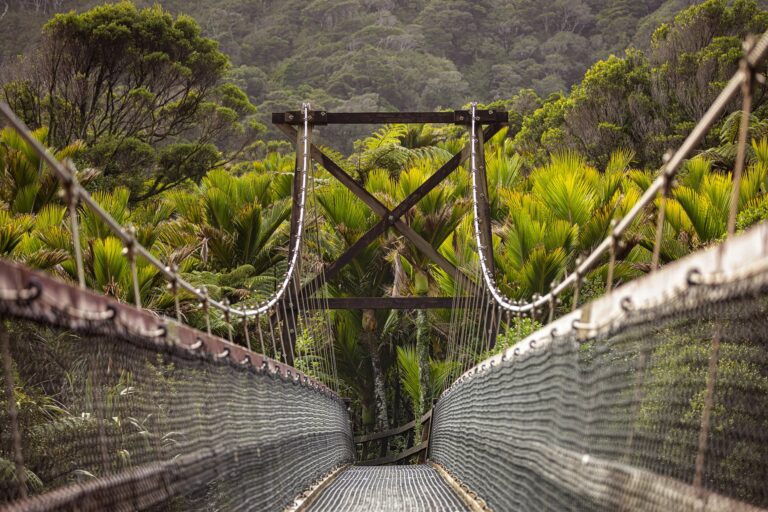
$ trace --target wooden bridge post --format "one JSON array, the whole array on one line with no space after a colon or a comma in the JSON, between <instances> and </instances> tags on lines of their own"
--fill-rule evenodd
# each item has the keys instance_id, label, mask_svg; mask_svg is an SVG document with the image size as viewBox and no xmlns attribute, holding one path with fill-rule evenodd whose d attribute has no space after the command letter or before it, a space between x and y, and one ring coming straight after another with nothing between
<instances>
[{"instance_id":1,"label":"wooden bridge post","mask_svg":"<svg viewBox=\"0 0 768 512\"><path fill-rule=\"evenodd\" d=\"M283 306L285 317L285 321L283 325L285 359L287 364L294 366L294 361L296 357L296 344L299 322L297 317L299 310L299 303L301 299L301 254L298 254L293 277L286 291L287 304L283 300ZM295 147L295 168L292 186L292 205L301 205L301 194L306 195L306 190L302 190L302 171L307 173L307 184L311 176L310 168L313 164L311 157L307 157L307 166L304 170L304 158L303 147L312 147L312 132L313 120L309 111L309 122L305 133L303 122L297 125ZM290 222L290 229L288 262L293 258L297 239L299 235L299 225L301 212L292 206ZM304 223L306 223L306 212L304 212Z\"/></svg>"},{"instance_id":2,"label":"wooden bridge post","mask_svg":"<svg viewBox=\"0 0 768 512\"><path fill-rule=\"evenodd\" d=\"M475 147L476 153L476 185L478 189L478 219L480 231L480 242L486 249L484 253L486 267L492 276L495 272L495 266L493 256L492 219L484 149L486 140L484 131L481 124L477 124L473 136L477 139ZM498 331L497 312L492 308L488 313L491 317L489 322L483 322L483 326L487 324L488 332L482 332L483 336L488 336L489 342L489 350L494 348Z\"/></svg>"},{"instance_id":3,"label":"wooden bridge post","mask_svg":"<svg viewBox=\"0 0 768 512\"><path fill-rule=\"evenodd\" d=\"M476 172L478 192L478 219L480 226L480 236L481 242L487 249L484 253L486 257L486 266L492 274L495 270L492 248L493 247L492 234L491 214L486 170L486 166L484 148L485 140L482 126L478 124L473 135L477 139L476 148Z\"/></svg>"}]
</instances>

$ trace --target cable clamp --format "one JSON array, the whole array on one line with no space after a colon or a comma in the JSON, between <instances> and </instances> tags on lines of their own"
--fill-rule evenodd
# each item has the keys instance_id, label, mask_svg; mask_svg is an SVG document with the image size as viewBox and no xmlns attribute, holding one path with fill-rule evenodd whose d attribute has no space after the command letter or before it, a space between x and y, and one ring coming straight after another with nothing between
<instances>
[{"instance_id":1,"label":"cable clamp","mask_svg":"<svg viewBox=\"0 0 768 512\"><path fill-rule=\"evenodd\" d=\"M41 285L35 282L29 282L26 288L20 290L6 289L0 289L0 300L5 301L16 301L21 302L28 301L32 301L36 299L41 295L42 289Z\"/></svg>"}]
</instances>

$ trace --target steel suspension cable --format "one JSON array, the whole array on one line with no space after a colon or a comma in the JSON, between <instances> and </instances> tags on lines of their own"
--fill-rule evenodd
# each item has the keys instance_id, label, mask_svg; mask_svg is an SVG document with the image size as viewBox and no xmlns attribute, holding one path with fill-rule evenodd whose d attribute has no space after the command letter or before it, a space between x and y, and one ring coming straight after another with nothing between
<instances>
[{"instance_id":1,"label":"steel suspension cable","mask_svg":"<svg viewBox=\"0 0 768 512\"><path fill-rule=\"evenodd\" d=\"M754 68L763 60L768 52L768 32L765 32L744 58L745 64L734 74L688 136L661 169L659 176L654 180L629 211L622 217L609 234L565 279L546 294L520 305L516 304L503 294L496 285L495 279L486 264L486 251L492 251L493 247L485 247L482 243L479 222L479 211L477 165L477 102L471 103L470 152L470 166L474 236L478 249L483 282L496 303L503 309L514 312L529 312L555 299L563 291L575 284L593 268L602 256L609 252L615 240L619 239L643 210L652 203L668 181L674 177L689 154L701 141L709 130L717 121L730 103L739 93L746 81L753 79Z\"/></svg>"}]
</instances>

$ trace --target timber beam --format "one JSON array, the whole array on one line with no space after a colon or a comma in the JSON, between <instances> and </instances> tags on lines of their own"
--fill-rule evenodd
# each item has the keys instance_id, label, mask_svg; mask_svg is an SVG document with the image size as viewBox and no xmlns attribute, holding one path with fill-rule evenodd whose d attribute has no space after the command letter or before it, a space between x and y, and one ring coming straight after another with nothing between
<instances>
[{"instance_id":1,"label":"timber beam","mask_svg":"<svg viewBox=\"0 0 768 512\"><path fill-rule=\"evenodd\" d=\"M359 309L388 310L394 309L403 310L434 309L452 309L455 300L462 304L469 304L469 297L411 297L340 297L326 298L320 297L304 298L299 302L292 303L289 299L278 303L279 307L290 311L295 304L304 309L314 310L327 309L348 309L352 310Z\"/></svg>"},{"instance_id":2,"label":"timber beam","mask_svg":"<svg viewBox=\"0 0 768 512\"><path fill-rule=\"evenodd\" d=\"M309 111L309 119L312 124L318 126L336 124L416 124L420 123L470 125L471 123L470 111L462 110L439 112L357 112L353 113L343 112L330 112L323 110ZM476 110L476 122L480 124L506 124L508 120L508 113L502 110ZM299 111L272 113L272 124L281 124L298 125L303 124L303 113Z\"/></svg>"}]
</instances>

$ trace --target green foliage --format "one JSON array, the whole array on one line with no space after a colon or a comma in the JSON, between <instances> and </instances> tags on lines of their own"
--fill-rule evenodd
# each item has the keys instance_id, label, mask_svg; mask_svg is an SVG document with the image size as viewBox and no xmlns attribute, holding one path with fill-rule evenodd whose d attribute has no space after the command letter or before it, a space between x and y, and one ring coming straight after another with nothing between
<instances>
[{"instance_id":1,"label":"green foliage","mask_svg":"<svg viewBox=\"0 0 768 512\"><path fill-rule=\"evenodd\" d=\"M493 101L484 108L510 108L510 125L485 144L497 283L506 295L520 300L545 293L611 232L611 223L627 212L652 182L663 151L677 143L735 67L743 34L768 27L768 17L751 2L711 0L688 9L655 33L648 49L623 51L644 19L673 19L667 2L512 2L422 1L393 7L355 0L301 3L291 0L270 8L252 3L196 5L168 0L160 7L139 9L130 2L104 5L83 13L60 14L47 24L38 50L9 67L2 93L36 130L34 135L60 158L71 157L79 164L78 180L93 188L93 197L121 223L135 225L138 239L160 260L176 266L192 284L240 307L268 298L286 269L286 244L295 158L286 142L252 139L260 129L252 102L262 103L262 111L293 109L303 99L329 109L362 110L457 108L477 90ZM335 311L331 319L342 392L354 397L365 423L384 429L392 396L386 384L399 381L416 415L423 413L458 366L447 358L446 312ZM4 256L73 280L76 276L67 208L58 195L58 180L13 131L0 131L0 253ZM387 125L370 134L357 127L339 130L348 153L324 150L387 208L393 209L469 141L464 127ZM686 162L667 204L660 259L665 263L723 238L730 205L732 171L740 113L725 116L702 145L701 155ZM464 289L406 239L390 228L348 264L324 290L329 296L452 295ZM402 216L411 227L457 267L472 270L477 263L466 169L461 167ZM361 200L317 166L311 184L310 215L318 236L308 237L304 268L315 270L335 260L380 220ZM88 286L132 302L131 270L119 240L85 207L77 211ZM763 89L758 89L750 125L752 143L739 194L738 226L740 230L767 218L768 131ZM624 235L614 271L616 285L649 271L659 201L645 208ZM161 312L171 312L175 302L155 270L139 257L137 263L142 304ZM299 334L299 366L317 376L326 370L319 359L318 339L309 329ZM494 353L509 347L541 326L529 319L515 319L499 333ZM580 303L605 292L607 257L583 281ZM205 317L188 295L181 294L182 315L189 324L205 329ZM199 16L220 8L199 27L190 17L168 14L182 7ZM222 314L211 313L212 332L226 336L228 330ZM230 70L226 55L204 34L218 37L237 65ZM68 55L64 68L51 69L50 55ZM464 363L490 354L453 354ZM144 419L135 418L134 429L152 431ZM571 298L565 296L556 313L569 311ZM394 410L389 427L405 415Z\"/></svg>"},{"instance_id":2,"label":"green foliage","mask_svg":"<svg viewBox=\"0 0 768 512\"><path fill-rule=\"evenodd\" d=\"M688 323L672 325L653 335L664 341L654 348L649 358L654 362L645 372L640 406L636 424L637 434L643 436L662 431L661 443L654 455L668 468L670 475L678 475L694 466L695 450L685 449L697 444L705 401L708 364L712 350L712 328L733 329L728 323L737 321L741 328L756 328L749 319L733 313L734 317L725 324L715 328L712 321L693 326ZM713 478L741 483L734 486L734 493L741 499L754 499L750 492L756 482L744 463L748 443L744 443L739 433L747 429L759 429L765 423L749 412L764 409L768 379L761 368L764 358L761 344L748 335L722 342L719 349L719 363L717 367L717 384L720 397L727 395L732 402L716 400L712 410L711 440L712 446L727 446L710 464ZM733 390L749 389L745 395ZM670 390L674 390L675 399L670 401ZM740 485L745 479L753 485Z\"/></svg>"},{"instance_id":3,"label":"green foliage","mask_svg":"<svg viewBox=\"0 0 768 512\"><path fill-rule=\"evenodd\" d=\"M149 197L188 180L197 181L224 158L234 158L242 151L248 140L261 127L248 119L256 112L246 95L234 84L222 82L230 62L213 40L201 36L200 28L192 18L182 15L175 18L158 6L139 10L132 1L99 5L81 14L73 12L55 15L43 28L41 44L34 52L14 64L11 79L2 86L2 97L32 128L47 126L50 143L58 148L79 141L89 147L82 157L86 165L98 166L103 173L102 186L111 187L117 183L129 187L135 200Z\"/></svg>"},{"instance_id":4,"label":"green foliage","mask_svg":"<svg viewBox=\"0 0 768 512\"><path fill-rule=\"evenodd\" d=\"M33 213L52 201L60 187L59 181L51 169L46 165L29 144L25 141L12 128L4 128L0 133L0 166L2 170L0 177L0 201L9 206L9 210L14 213ZM83 143L75 142L58 151L53 151L54 156L60 160L76 157L83 150ZM47 128L39 128L32 133L33 137L43 145L47 144L49 132Z\"/></svg>"},{"instance_id":5,"label":"green foliage","mask_svg":"<svg viewBox=\"0 0 768 512\"><path fill-rule=\"evenodd\" d=\"M755 1L745 0L731 3L724 0L710 0L682 11L671 22L661 26L654 34L647 52L634 49L608 56L588 69L583 80L575 85L567 98L559 97L547 101L535 112L522 120L520 132L515 136L515 148L526 155L531 155L537 164L543 163L547 153L566 148L581 152L598 165L604 165L606 156L613 150L623 147L633 150L641 167L658 166L665 150L678 144L704 112L735 70L742 55L741 42L747 34L760 34L768 27L768 12L759 9ZM723 128L728 141L720 154L726 167L733 164L733 118L725 122ZM765 87L760 85L759 101L754 107L759 111L762 107ZM757 131L765 129L756 124Z\"/></svg>"},{"instance_id":6,"label":"green foliage","mask_svg":"<svg viewBox=\"0 0 768 512\"><path fill-rule=\"evenodd\" d=\"M505 329L497 335L496 342L493 349L485 352L478 357L480 361L501 353L512 347L516 344L543 327L543 324L528 317L514 317Z\"/></svg>"},{"instance_id":7,"label":"green foliage","mask_svg":"<svg viewBox=\"0 0 768 512\"><path fill-rule=\"evenodd\" d=\"M397 362L402 386L404 391L409 399L414 411L416 410L422 397L418 356L415 346L397 346ZM448 361L437 361L430 358L429 365L429 386L427 392L427 396L436 397L444 387L448 378L455 369L455 363Z\"/></svg>"},{"instance_id":8,"label":"green foliage","mask_svg":"<svg viewBox=\"0 0 768 512\"><path fill-rule=\"evenodd\" d=\"M502 2L455 0L383 3L361 0L254 2L162 0L159 4L169 12L189 14L201 23L201 28L182 15L176 21L157 15L159 36L173 40L177 33L195 42L201 35L215 39L234 64L226 78L243 90L262 113L296 108L301 100L310 100L315 106L337 110L431 110L439 107L456 108L473 97L506 103L515 112L512 133L519 131L520 117L531 113L521 98L534 90L543 97L568 91L594 62L612 55L621 55L630 46L648 50L652 32L660 23L672 22L676 11L689 4L675 0L610 1L606 0L537 2L533 0ZM11 2L5 19L10 27L22 27L0 35L0 61L9 60L33 47L39 36L39 29L55 11L84 10L93 6L93 0L70 0L66 2L38 1L44 8L30 9L27 2ZM712 17L710 26L686 25L693 34L720 24L731 37L746 18L745 31L760 32L758 17L748 2L739 2L725 18ZM116 27L105 31L99 45L116 56L127 38L124 31L114 41L106 38L129 24L133 15L124 8L117 19ZM169 67L176 55L159 44L138 48L148 65ZM181 68L199 72L200 62L208 62L216 72L221 59L181 60ZM334 142L347 144L364 134L359 129L333 136ZM150 98L145 91L136 90L136 98ZM78 22L86 30L93 17ZM212 50L201 43L201 56ZM614 122L625 133L633 128ZM20 88L18 98L31 91Z\"/></svg>"}]
</instances>

